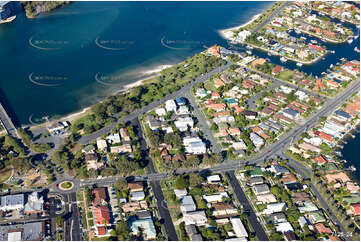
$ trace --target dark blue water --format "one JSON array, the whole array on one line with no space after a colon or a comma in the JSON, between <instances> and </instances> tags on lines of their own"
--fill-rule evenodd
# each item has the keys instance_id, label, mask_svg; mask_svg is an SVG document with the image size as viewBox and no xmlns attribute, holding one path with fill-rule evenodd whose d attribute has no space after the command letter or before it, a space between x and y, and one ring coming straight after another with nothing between
<instances>
[{"instance_id":1,"label":"dark blue water","mask_svg":"<svg viewBox=\"0 0 361 242\"><path fill-rule=\"evenodd\" d=\"M352 165L355 166L356 170L357 171L353 172L353 177L359 181L360 181L360 130L358 130L358 131L355 135L355 139L349 139L347 140L347 144L345 144L343 149L341 152L343 157L347 162L346 168L347 167Z\"/></svg>"},{"instance_id":2,"label":"dark blue water","mask_svg":"<svg viewBox=\"0 0 361 242\"><path fill-rule=\"evenodd\" d=\"M19 13L14 23L0 25L0 81L1 101L14 111L14 116L23 124L40 121L43 116L65 115L95 103L124 86L149 75L149 70L158 68L162 65L177 63L197 53L214 44L227 45L226 41L219 35L218 30L243 24L256 14L260 13L273 3L271 2L135 2L76 2L69 6L49 14L43 15L35 19L27 19L23 13ZM161 39L166 46L162 45Z\"/></svg>"}]
</instances>

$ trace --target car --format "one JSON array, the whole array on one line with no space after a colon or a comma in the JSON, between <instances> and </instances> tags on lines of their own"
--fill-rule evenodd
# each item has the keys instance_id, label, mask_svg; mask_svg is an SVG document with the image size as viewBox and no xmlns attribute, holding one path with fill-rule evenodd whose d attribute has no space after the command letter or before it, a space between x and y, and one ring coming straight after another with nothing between
<instances>
[{"instance_id":1,"label":"car","mask_svg":"<svg viewBox=\"0 0 361 242\"><path fill-rule=\"evenodd\" d=\"M59 186L59 184L56 184L57 189Z\"/></svg>"}]
</instances>

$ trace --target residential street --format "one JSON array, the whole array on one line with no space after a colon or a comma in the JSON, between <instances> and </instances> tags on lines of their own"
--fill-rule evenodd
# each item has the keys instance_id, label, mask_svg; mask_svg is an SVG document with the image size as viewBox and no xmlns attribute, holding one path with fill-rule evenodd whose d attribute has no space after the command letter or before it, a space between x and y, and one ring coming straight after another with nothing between
<instances>
[{"instance_id":1,"label":"residential street","mask_svg":"<svg viewBox=\"0 0 361 242\"><path fill-rule=\"evenodd\" d=\"M227 171L225 173L229 179L234 192L236 194L237 198L242 206L243 206L243 210L247 215L252 227L255 232L258 239L259 240L263 241L267 241L269 240L262 226L258 221L256 214L249 202L240 185L236 177L235 176L234 171Z\"/></svg>"}]
</instances>

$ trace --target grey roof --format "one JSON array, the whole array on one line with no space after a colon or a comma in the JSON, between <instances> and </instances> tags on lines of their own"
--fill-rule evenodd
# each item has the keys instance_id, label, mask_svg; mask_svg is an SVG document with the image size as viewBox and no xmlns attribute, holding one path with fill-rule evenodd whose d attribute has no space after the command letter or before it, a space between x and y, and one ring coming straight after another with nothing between
<instances>
[{"instance_id":1,"label":"grey roof","mask_svg":"<svg viewBox=\"0 0 361 242\"><path fill-rule=\"evenodd\" d=\"M151 218L151 213L149 211L145 210L140 210L142 211L137 211L136 213L136 217L139 219L144 219Z\"/></svg>"},{"instance_id":2,"label":"grey roof","mask_svg":"<svg viewBox=\"0 0 361 242\"><path fill-rule=\"evenodd\" d=\"M8 239L8 234L9 230L14 231L21 231L22 229L22 240L26 240L37 241L42 240L44 235L44 223L42 222L28 222L24 224L17 224L0 226L0 241L7 241Z\"/></svg>"},{"instance_id":3,"label":"grey roof","mask_svg":"<svg viewBox=\"0 0 361 242\"><path fill-rule=\"evenodd\" d=\"M288 109L283 110L283 113L290 114L288 115L297 116L295 115L299 114L299 112L290 108L286 108Z\"/></svg>"},{"instance_id":4,"label":"grey roof","mask_svg":"<svg viewBox=\"0 0 361 242\"><path fill-rule=\"evenodd\" d=\"M22 204L24 204L24 194L17 194L15 195L10 195L2 196L0 200L0 207L11 206Z\"/></svg>"},{"instance_id":5,"label":"grey roof","mask_svg":"<svg viewBox=\"0 0 361 242\"><path fill-rule=\"evenodd\" d=\"M281 212L276 212L278 213L274 213L270 215L270 217L274 223L276 222L280 222L287 221L287 218L285 214Z\"/></svg>"},{"instance_id":6,"label":"grey roof","mask_svg":"<svg viewBox=\"0 0 361 242\"><path fill-rule=\"evenodd\" d=\"M256 183L260 184L264 182L264 181L263 177L254 177L250 178L250 179L249 183L252 184L258 184Z\"/></svg>"},{"instance_id":7,"label":"grey roof","mask_svg":"<svg viewBox=\"0 0 361 242\"><path fill-rule=\"evenodd\" d=\"M187 234L190 235L198 233L198 232L195 225L193 224L189 224L191 225L185 225L185 229Z\"/></svg>"},{"instance_id":8,"label":"grey roof","mask_svg":"<svg viewBox=\"0 0 361 242\"><path fill-rule=\"evenodd\" d=\"M289 170L287 168L283 167L278 164L274 165L273 167L277 174L278 173L289 173Z\"/></svg>"},{"instance_id":9,"label":"grey roof","mask_svg":"<svg viewBox=\"0 0 361 242\"><path fill-rule=\"evenodd\" d=\"M268 192L269 192L269 188L267 184L258 184L260 185L256 185L255 184L254 189L257 193Z\"/></svg>"},{"instance_id":10,"label":"grey roof","mask_svg":"<svg viewBox=\"0 0 361 242\"><path fill-rule=\"evenodd\" d=\"M192 234L194 235L190 236L190 239L193 241L203 241L202 236L199 234Z\"/></svg>"}]
</instances>

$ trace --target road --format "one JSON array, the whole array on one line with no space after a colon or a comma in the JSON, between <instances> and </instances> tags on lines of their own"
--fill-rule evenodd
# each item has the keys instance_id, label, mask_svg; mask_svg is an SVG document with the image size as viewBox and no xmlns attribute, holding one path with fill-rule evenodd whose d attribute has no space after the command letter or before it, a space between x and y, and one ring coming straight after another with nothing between
<instances>
[{"instance_id":1,"label":"road","mask_svg":"<svg viewBox=\"0 0 361 242\"><path fill-rule=\"evenodd\" d=\"M168 100L184 96L184 93L191 91L192 87L197 84L205 81L214 75L218 73L222 72L228 68L228 67L234 63L229 62L225 65L214 69L213 70L198 77L192 82L186 85L177 91L162 98L142 108L137 110L125 117L119 119L114 123L99 130L87 136L82 136L77 142L81 144L86 144L110 132L117 124L122 122L126 123L151 110L155 108L163 103ZM117 118L118 114L114 116Z\"/></svg>"},{"instance_id":2,"label":"road","mask_svg":"<svg viewBox=\"0 0 361 242\"><path fill-rule=\"evenodd\" d=\"M273 12L263 23L259 24L256 28L251 31L253 33L257 32L265 26L276 16L283 10L283 8L291 4L287 1L280 5L280 6L277 10L273 11Z\"/></svg>"},{"instance_id":3,"label":"road","mask_svg":"<svg viewBox=\"0 0 361 242\"><path fill-rule=\"evenodd\" d=\"M229 179L234 192L236 195L238 200L243 207L243 211L247 214L248 218L249 221L252 227L255 232L258 239L258 240L263 241L267 241L269 240L262 226L258 221L255 212L250 204L239 183L236 177L235 176L234 171L230 171L225 173Z\"/></svg>"},{"instance_id":4,"label":"road","mask_svg":"<svg viewBox=\"0 0 361 242\"><path fill-rule=\"evenodd\" d=\"M210 129L208 122L206 121L206 117L203 115L201 110L199 109L194 97L190 92L186 92L184 96L187 98L193 108L194 112L193 113L196 117L199 123L201 130L202 130L205 137L205 138L211 142L211 148L212 152L216 153L220 153L222 150L220 146L214 136L212 131Z\"/></svg>"},{"instance_id":5,"label":"road","mask_svg":"<svg viewBox=\"0 0 361 242\"><path fill-rule=\"evenodd\" d=\"M2 104L0 102L0 121L3 126L4 126L6 133L15 138L19 138L16 128L13 123L11 119L8 115Z\"/></svg>"},{"instance_id":6,"label":"road","mask_svg":"<svg viewBox=\"0 0 361 242\"><path fill-rule=\"evenodd\" d=\"M248 110L255 110L257 106L255 102L257 100L261 97L263 93L267 92L276 88L283 84L283 83L277 80L273 80L273 84L269 86L265 89L264 89L260 92L255 95L252 96L247 100L247 104ZM269 79L268 77L267 79Z\"/></svg>"},{"instance_id":7,"label":"road","mask_svg":"<svg viewBox=\"0 0 361 242\"><path fill-rule=\"evenodd\" d=\"M319 202L323 209L329 211L330 217L333 222L337 225L343 234L344 234L347 241L353 241L352 237L348 236L347 237L348 233L347 231L337 217L336 217L331 209L318 191L316 187L311 183L313 182L309 182L308 185L312 191L318 202ZM295 171L298 174L304 179L310 178L310 176L305 174L304 169L300 168L302 165L298 162L289 157L288 158L288 163Z\"/></svg>"},{"instance_id":8,"label":"road","mask_svg":"<svg viewBox=\"0 0 361 242\"><path fill-rule=\"evenodd\" d=\"M165 227L165 230L169 241L178 241L178 237L173 223L171 217L169 213L168 207L163 195L159 181L151 181L150 184L152 188L154 194L156 198L157 204L162 221Z\"/></svg>"}]
</instances>

